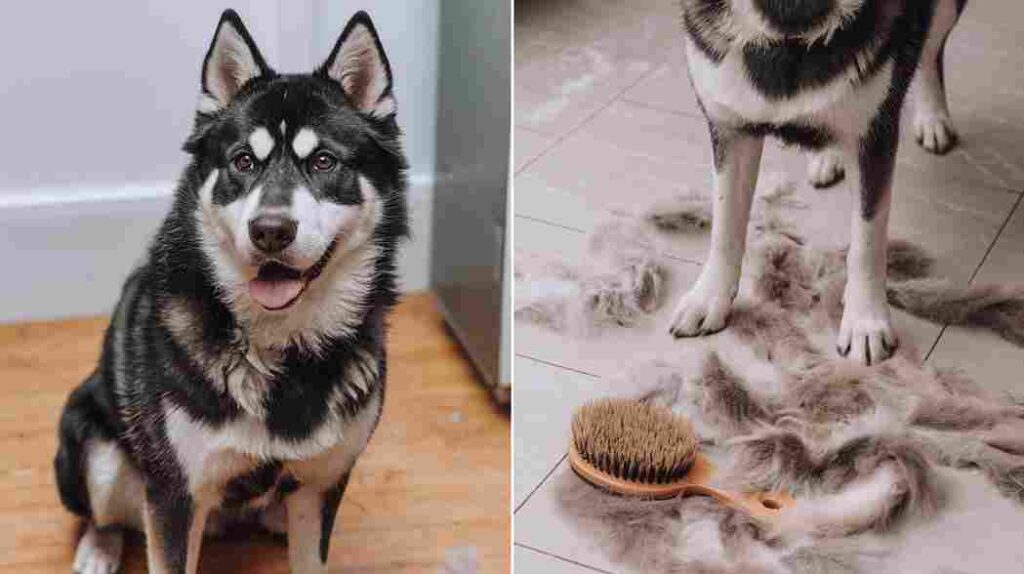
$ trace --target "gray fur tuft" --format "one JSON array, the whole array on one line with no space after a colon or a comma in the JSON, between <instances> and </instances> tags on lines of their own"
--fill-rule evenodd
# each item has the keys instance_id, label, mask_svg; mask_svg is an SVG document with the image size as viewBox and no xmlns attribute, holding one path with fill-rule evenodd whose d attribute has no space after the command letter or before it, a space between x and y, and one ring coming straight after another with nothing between
<instances>
[{"instance_id":1,"label":"gray fur tuft","mask_svg":"<svg viewBox=\"0 0 1024 574\"><path fill-rule=\"evenodd\" d=\"M657 230L665 233L678 234L703 233L710 231L712 220L711 206L708 198L696 193L690 193L654 203L643 215L643 219L649 223Z\"/></svg>"},{"instance_id":2,"label":"gray fur tuft","mask_svg":"<svg viewBox=\"0 0 1024 574\"><path fill-rule=\"evenodd\" d=\"M953 286L946 282L926 279L890 285L888 289L888 298L891 304L920 317L939 323L990 329L1005 339L1019 346L1024 346L1024 285L977 284L964 288Z\"/></svg>"}]
</instances>

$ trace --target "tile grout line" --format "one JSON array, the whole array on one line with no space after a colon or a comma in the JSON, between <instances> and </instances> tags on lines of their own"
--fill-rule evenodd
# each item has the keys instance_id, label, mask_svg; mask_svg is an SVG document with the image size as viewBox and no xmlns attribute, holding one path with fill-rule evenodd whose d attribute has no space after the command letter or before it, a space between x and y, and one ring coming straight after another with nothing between
<instances>
[{"instance_id":1,"label":"tile grout line","mask_svg":"<svg viewBox=\"0 0 1024 574\"><path fill-rule=\"evenodd\" d=\"M628 91L644 80L650 77L665 60L662 60L652 66L650 70L645 73L641 74L639 78L625 86L613 95L602 105L597 109L585 117L577 124L555 139L544 151L523 165L520 169L515 171L516 176L538 161L555 147L560 144L581 129L598 115L617 101Z\"/></svg>"},{"instance_id":2,"label":"tile grout line","mask_svg":"<svg viewBox=\"0 0 1024 574\"><path fill-rule=\"evenodd\" d=\"M515 217L525 219L531 221L548 225L570 231L586 234L589 231L582 229L541 219L530 215L516 214Z\"/></svg>"},{"instance_id":3,"label":"tile grout line","mask_svg":"<svg viewBox=\"0 0 1024 574\"><path fill-rule=\"evenodd\" d=\"M584 234L588 234L593 230L586 230L546 220L530 215L520 214L516 214L515 217L520 218L536 223L547 225L568 231ZM671 253L666 253L663 257L679 262L692 264L703 267L703 261L699 261L687 258Z\"/></svg>"},{"instance_id":4,"label":"tile grout line","mask_svg":"<svg viewBox=\"0 0 1024 574\"><path fill-rule=\"evenodd\" d=\"M513 514L514 515L519 511L546 482L550 477L565 460L567 458L567 454L562 454L558 461L544 477L529 493L518 506L514 509Z\"/></svg>"},{"instance_id":5,"label":"tile grout line","mask_svg":"<svg viewBox=\"0 0 1024 574\"><path fill-rule=\"evenodd\" d=\"M1012 219L1021 205L1024 198L1024 193L1018 195L1017 201L1013 205L1000 227L995 237L991 243L977 266L968 282L968 286L974 282L991 253Z\"/></svg>"},{"instance_id":6,"label":"tile grout line","mask_svg":"<svg viewBox=\"0 0 1024 574\"><path fill-rule=\"evenodd\" d=\"M602 377L596 373L592 373L575 368L566 366L529 355L521 353L516 353L516 356L522 358L526 359L548 366L554 367L600 380Z\"/></svg>"},{"instance_id":7,"label":"tile grout line","mask_svg":"<svg viewBox=\"0 0 1024 574\"><path fill-rule=\"evenodd\" d=\"M976 268L968 281L968 286L974 283L982 268L1015 214L1024 204L1024 192L1019 192L1017 200L1011 208L1008 214L1004 220L997 233L985 252ZM949 323L943 325L938 336L925 356L923 362L927 362L931 357L949 326Z\"/></svg>"},{"instance_id":8,"label":"tile grout line","mask_svg":"<svg viewBox=\"0 0 1024 574\"><path fill-rule=\"evenodd\" d=\"M629 96L624 96L621 101L650 110L657 111L683 117L694 119L698 119L706 121L706 117L702 114L698 112L689 112L677 109L673 109L630 98Z\"/></svg>"},{"instance_id":9,"label":"tile grout line","mask_svg":"<svg viewBox=\"0 0 1024 574\"><path fill-rule=\"evenodd\" d=\"M601 569L549 552L522 543L516 542L514 545L548 557L552 558L581 567L585 569L604 574L612 574L611 572Z\"/></svg>"}]
</instances>

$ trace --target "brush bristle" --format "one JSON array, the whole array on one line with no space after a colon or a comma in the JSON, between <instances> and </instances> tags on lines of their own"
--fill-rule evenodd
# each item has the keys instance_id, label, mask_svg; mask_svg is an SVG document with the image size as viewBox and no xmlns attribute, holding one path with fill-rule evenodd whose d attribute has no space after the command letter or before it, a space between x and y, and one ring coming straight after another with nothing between
<instances>
[{"instance_id":1,"label":"brush bristle","mask_svg":"<svg viewBox=\"0 0 1024 574\"><path fill-rule=\"evenodd\" d=\"M583 459L599 470L620 479L645 484L668 484L684 477L693 464L697 443L690 422L666 408L626 399L600 399L585 404L576 411L572 421L572 439L574 447Z\"/></svg>"}]
</instances>

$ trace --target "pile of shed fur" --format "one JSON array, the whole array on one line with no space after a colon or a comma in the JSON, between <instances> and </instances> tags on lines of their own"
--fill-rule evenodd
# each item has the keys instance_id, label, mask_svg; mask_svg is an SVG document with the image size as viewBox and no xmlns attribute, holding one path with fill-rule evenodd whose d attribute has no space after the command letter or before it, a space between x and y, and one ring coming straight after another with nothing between
<instances>
[{"instance_id":1,"label":"pile of shed fur","mask_svg":"<svg viewBox=\"0 0 1024 574\"><path fill-rule=\"evenodd\" d=\"M634 365L621 381L643 399L666 406L691 419L705 453L717 464L724 484L736 489L789 490L799 501L777 521L763 524L701 497L649 502L620 498L598 491L566 471L556 478L561 509L619 563L640 572L735 573L784 572L941 572L1010 571L1024 561L1024 401L985 390L961 373L928 368L909 343L903 343L893 358L868 368L837 356L832 343L841 316L845 253L813 250L777 215L774 206L792 200L786 189L765 196L752 239L753 279L733 309L727 329L698 364L664 360ZM586 266L533 258L517 264L517 317L576 334L636 325L662 304L669 272L653 237L660 233L701 233L710 227L706 203L691 196L633 217L620 215L593 232ZM933 321L989 328L1011 341L1024 346L1024 286L984 285L958 288L929 277L933 261L915 245L895 240L889 248L890 303Z\"/></svg>"}]
</instances>

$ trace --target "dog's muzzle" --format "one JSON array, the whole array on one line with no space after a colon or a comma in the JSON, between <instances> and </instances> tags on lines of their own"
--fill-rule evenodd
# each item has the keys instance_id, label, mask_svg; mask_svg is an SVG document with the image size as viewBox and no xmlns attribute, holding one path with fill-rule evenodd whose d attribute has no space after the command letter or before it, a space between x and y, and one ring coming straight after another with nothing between
<instances>
[{"instance_id":1,"label":"dog's muzzle","mask_svg":"<svg viewBox=\"0 0 1024 574\"><path fill-rule=\"evenodd\" d=\"M304 271L297 270L280 262L272 260L267 261L260 265L256 277L249 281L248 286L250 297L266 310L271 311L278 311L288 308L298 300L310 283L318 278L333 254L337 246L337 240L334 240L315 263Z\"/></svg>"}]
</instances>

